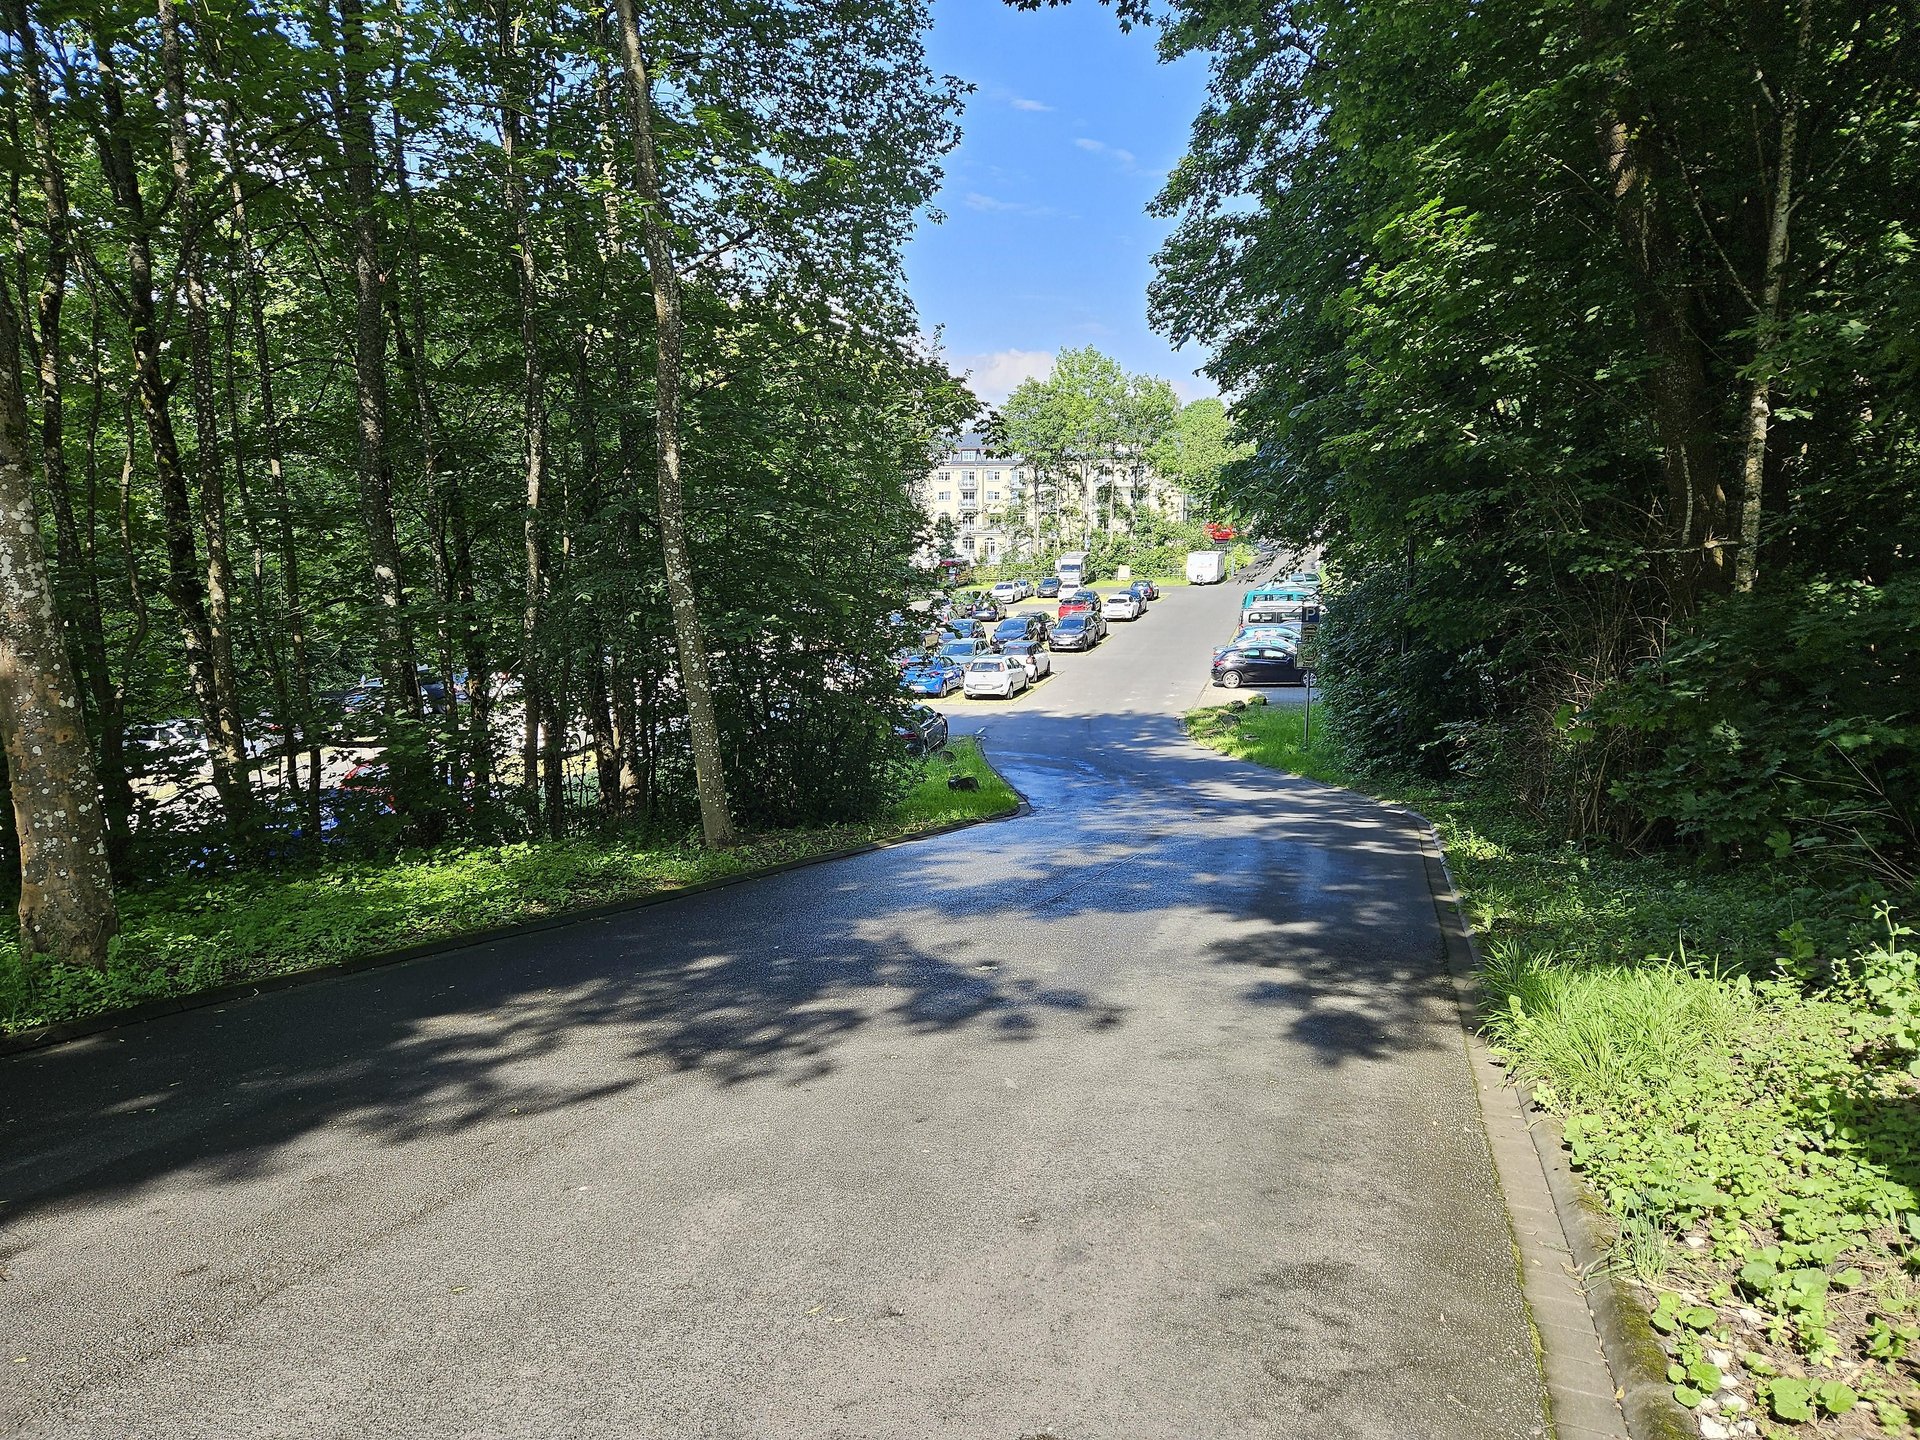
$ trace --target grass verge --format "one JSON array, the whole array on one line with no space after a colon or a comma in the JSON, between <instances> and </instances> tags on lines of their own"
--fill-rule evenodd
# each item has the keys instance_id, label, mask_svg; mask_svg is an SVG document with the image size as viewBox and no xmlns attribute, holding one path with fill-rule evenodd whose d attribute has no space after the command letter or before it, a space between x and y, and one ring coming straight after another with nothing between
<instances>
[{"instance_id":1,"label":"grass verge","mask_svg":"<svg viewBox=\"0 0 1920 1440\"><path fill-rule=\"evenodd\" d=\"M1872 888L1817 889L1791 870L1703 871L1682 857L1628 855L1566 844L1482 793L1384 783L1344 767L1335 730L1318 723L1309 746L1295 709L1198 710L1186 718L1194 739L1233 756L1413 805L1433 820L1486 959L1486 1034L1502 1060L1564 1124L1571 1159L1605 1207L1616 1237L1609 1261L1642 1297L1666 1344L1675 1399L1695 1412L1705 1436L1915 1435L1920 1414L1920 957L1883 895Z\"/></svg>"},{"instance_id":2,"label":"grass verge","mask_svg":"<svg viewBox=\"0 0 1920 1440\"><path fill-rule=\"evenodd\" d=\"M722 853L641 836L578 837L557 841L451 847L406 853L385 861L351 860L308 871L256 872L174 884L121 897L122 926L105 971L23 972L12 944L0 951L0 1036L246 981L260 980L505 925L729 878L877 841L907 837L943 826L1012 812L1020 798L990 765L974 739L954 740L951 765L937 756L923 764L921 777L886 816L871 823L757 835ZM946 781L953 774L973 776L977 790L952 790Z\"/></svg>"}]
</instances>

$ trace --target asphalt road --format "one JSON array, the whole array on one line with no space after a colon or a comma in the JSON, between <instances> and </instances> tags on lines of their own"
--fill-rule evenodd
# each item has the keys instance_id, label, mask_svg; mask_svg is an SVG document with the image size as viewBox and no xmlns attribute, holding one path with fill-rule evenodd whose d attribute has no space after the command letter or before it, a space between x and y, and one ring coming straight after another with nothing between
<instances>
[{"instance_id":1,"label":"asphalt road","mask_svg":"<svg viewBox=\"0 0 1920 1440\"><path fill-rule=\"evenodd\" d=\"M1033 815L537 936L196 1012L0 1062L0 1429L60 1437L898 1437L902 1440L1219 1440L1223 1437L1518 1437L1544 1434L1539 1380L1415 836L1391 811L1191 748L1174 717L1205 688L1207 649L1230 632L1235 587L1173 592L1022 705L967 714Z\"/></svg>"}]
</instances>

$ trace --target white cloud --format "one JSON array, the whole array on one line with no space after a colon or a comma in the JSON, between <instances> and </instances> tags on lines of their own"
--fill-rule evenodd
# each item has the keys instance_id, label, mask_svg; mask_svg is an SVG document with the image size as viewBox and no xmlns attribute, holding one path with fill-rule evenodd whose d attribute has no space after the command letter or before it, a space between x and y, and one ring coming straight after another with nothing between
<instances>
[{"instance_id":1,"label":"white cloud","mask_svg":"<svg viewBox=\"0 0 1920 1440\"><path fill-rule=\"evenodd\" d=\"M1023 202L1006 200L979 192L969 192L963 197L966 207L980 212L1000 214L1015 214L1032 217L1049 217L1059 213L1050 207L1035 205Z\"/></svg>"},{"instance_id":2,"label":"white cloud","mask_svg":"<svg viewBox=\"0 0 1920 1440\"><path fill-rule=\"evenodd\" d=\"M1008 349L985 354L954 356L949 360L954 369L969 374L973 391L984 401L998 406L1024 380L1030 378L1043 379L1051 374L1055 357L1051 352Z\"/></svg>"},{"instance_id":3,"label":"white cloud","mask_svg":"<svg viewBox=\"0 0 1920 1440\"><path fill-rule=\"evenodd\" d=\"M1073 142L1078 148L1113 161L1125 174L1155 177L1162 176L1164 172L1151 170L1141 165L1133 152L1089 137L1077 137Z\"/></svg>"},{"instance_id":4,"label":"white cloud","mask_svg":"<svg viewBox=\"0 0 1920 1440\"><path fill-rule=\"evenodd\" d=\"M1040 101L1017 95L1011 95L1008 102L1013 109L1030 112L1051 112L1054 107Z\"/></svg>"}]
</instances>

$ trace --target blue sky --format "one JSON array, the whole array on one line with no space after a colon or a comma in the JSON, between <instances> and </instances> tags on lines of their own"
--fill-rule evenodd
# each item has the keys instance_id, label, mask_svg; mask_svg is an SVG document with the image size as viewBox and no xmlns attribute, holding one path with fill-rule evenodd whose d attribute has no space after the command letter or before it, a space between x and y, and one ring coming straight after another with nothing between
<instances>
[{"instance_id":1,"label":"blue sky","mask_svg":"<svg viewBox=\"0 0 1920 1440\"><path fill-rule=\"evenodd\" d=\"M998 0L936 0L928 55L934 68L975 84L963 118L965 141L948 160L946 183L936 203L948 218L939 225L924 224L905 253L909 283L928 333L938 330L953 366L973 372L976 393L996 403L1026 374L1043 373L1058 350L1093 343L1130 369L1167 377L1188 400L1213 391L1194 371L1203 358L1196 350L1177 355L1147 326L1145 294L1153 255L1169 226L1144 211L1181 152L1205 91L1205 62L1191 57L1171 66L1157 63L1153 33L1122 34L1109 9L1090 0L1039 13L1016 12Z\"/></svg>"}]
</instances>

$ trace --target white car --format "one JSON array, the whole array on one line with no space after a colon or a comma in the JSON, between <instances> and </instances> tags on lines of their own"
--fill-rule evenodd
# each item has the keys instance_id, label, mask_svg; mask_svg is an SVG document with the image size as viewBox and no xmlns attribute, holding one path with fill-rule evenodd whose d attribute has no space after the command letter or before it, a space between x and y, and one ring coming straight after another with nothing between
<instances>
[{"instance_id":1,"label":"white car","mask_svg":"<svg viewBox=\"0 0 1920 1440\"><path fill-rule=\"evenodd\" d=\"M1006 657L1019 662L1026 671L1030 682L1036 682L1042 677L1051 673L1050 655L1044 643L1032 640L1008 641L1002 649Z\"/></svg>"},{"instance_id":2,"label":"white car","mask_svg":"<svg viewBox=\"0 0 1920 1440\"><path fill-rule=\"evenodd\" d=\"M1138 618L1144 607L1138 597L1129 592L1121 592L1116 594L1109 594L1102 597L1102 615L1106 620L1122 619L1130 621Z\"/></svg>"},{"instance_id":3,"label":"white car","mask_svg":"<svg viewBox=\"0 0 1920 1440\"><path fill-rule=\"evenodd\" d=\"M1008 580L995 583L991 589L992 598L1002 606L1013 604L1025 598L1021 582Z\"/></svg>"},{"instance_id":4,"label":"white car","mask_svg":"<svg viewBox=\"0 0 1920 1440\"><path fill-rule=\"evenodd\" d=\"M968 698L993 696L1010 698L1027 688L1030 683L1027 668L1018 657L984 656L967 665L963 680L963 693Z\"/></svg>"}]
</instances>

